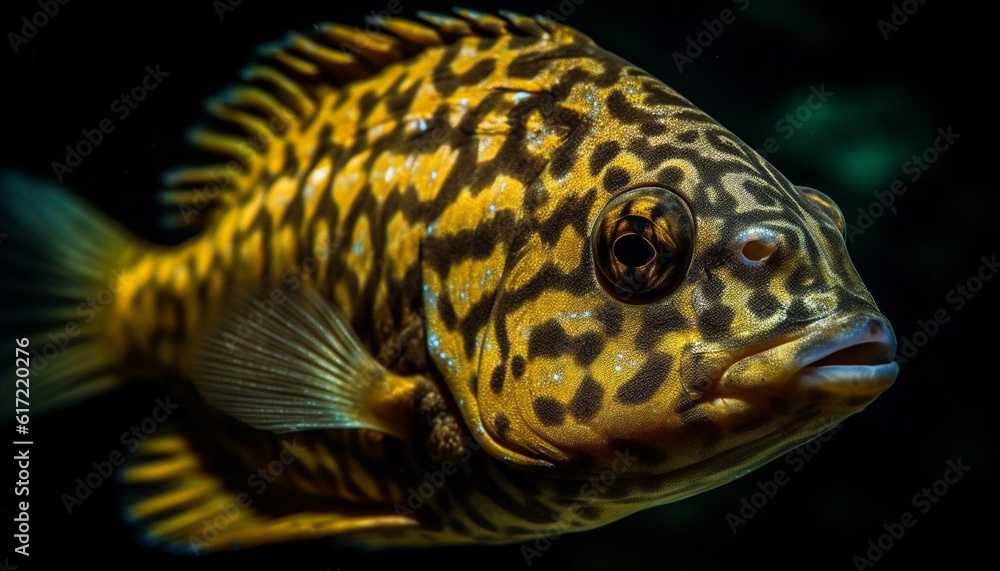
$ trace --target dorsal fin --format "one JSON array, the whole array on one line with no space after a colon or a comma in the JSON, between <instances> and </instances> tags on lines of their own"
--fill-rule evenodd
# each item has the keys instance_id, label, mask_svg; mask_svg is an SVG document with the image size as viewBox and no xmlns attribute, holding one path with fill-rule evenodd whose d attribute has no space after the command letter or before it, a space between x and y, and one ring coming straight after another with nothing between
<instances>
[{"instance_id":1,"label":"dorsal fin","mask_svg":"<svg viewBox=\"0 0 1000 571\"><path fill-rule=\"evenodd\" d=\"M214 125L197 127L190 134L191 144L210 154L215 162L176 169L164 174L162 202L173 207L164 222L171 227L197 227L205 225L213 212L236 202L239 196L253 191L253 183L261 178L271 140L307 121L318 109L318 101L352 82L370 77L387 66L406 60L425 49L447 45L465 36L494 37L505 34L549 38L555 36L579 38L584 36L575 30L541 16L529 17L505 11L498 16L464 9L455 9L456 17L419 11L420 22L397 17L367 19L381 30L376 32L340 24L321 24L308 34L290 32L283 40L259 47L256 59L241 74L242 83L232 86L206 101L206 109Z\"/></svg>"}]
</instances>

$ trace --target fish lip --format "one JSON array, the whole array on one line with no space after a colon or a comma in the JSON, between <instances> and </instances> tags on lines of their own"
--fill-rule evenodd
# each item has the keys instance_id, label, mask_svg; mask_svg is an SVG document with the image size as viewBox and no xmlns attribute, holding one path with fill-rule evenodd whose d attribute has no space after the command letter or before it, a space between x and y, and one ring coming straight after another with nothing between
<instances>
[{"instance_id":1,"label":"fish lip","mask_svg":"<svg viewBox=\"0 0 1000 571\"><path fill-rule=\"evenodd\" d=\"M890 386L898 374L899 366L895 361L880 365L832 365L820 367L804 367L798 371L797 380L803 387L809 388L814 387L833 392L859 393L877 389L881 391Z\"/></svg>"},{"instance_id":2,"label":"fish lip","mask_svg":"<svg viewBox=\"0 0 1000 571\"><path fill-rule=\"evenodd\" d=\"M733 362L719 377L718 386L729 396L737 397L749 386L738 378L742 370L760 362L770 361L777 364L785 373L764 383L785 385L790 381L798 381L803 388L815 388L844 393L855 391L867 392L884 390L894 381L899 369L895 362L896 342L890 323L881 314L873 312L827 318L814 322L801 334L791 341L775 344L764 345L762 350L752 352ZM846 356L859 360L854 363L821 363L824 359L835 358L837 354L853 348L859 350L865 345L870 345L863 354Z\"/></svg>"}]
</instances>

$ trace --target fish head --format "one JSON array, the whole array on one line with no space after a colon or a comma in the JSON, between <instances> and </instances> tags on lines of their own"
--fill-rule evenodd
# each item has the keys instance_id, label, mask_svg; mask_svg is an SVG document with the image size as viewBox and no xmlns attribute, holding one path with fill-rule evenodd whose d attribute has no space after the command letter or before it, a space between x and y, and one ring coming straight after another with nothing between
<instances>
[{"instance_id":1,"label":"fish head","mask_svg":"<svg viewBox=\"0 0 1000 571\"><path fill-rule=\"evenodd\" d=\"M603 472L629 454L628 473L633 476L658 475L675 483L672 493L679 496L724 483L813 438L865 407L897 377L894 334L847 255L844 215L830 198L815 189L794 186L750 147L662 83L635 69L622 69L620 82L606 90L582 85L562 103L578 117L547 169L527 188L522 216L513 225L501 278L480 346L474 408L465 410L489 452L509 462L576 476Z\"/></svg>"}]
</instances>

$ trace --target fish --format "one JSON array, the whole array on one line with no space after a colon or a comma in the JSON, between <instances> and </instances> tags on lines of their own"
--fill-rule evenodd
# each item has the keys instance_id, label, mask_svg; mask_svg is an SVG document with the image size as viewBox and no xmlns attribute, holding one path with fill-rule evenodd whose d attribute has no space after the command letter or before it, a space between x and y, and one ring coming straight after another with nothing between
<instances>
[{"instance_id":1,"label":"fish","mask_svg":"<svg viewBox=\"0 0 1000 571\"><path fill-rule=\"evenodd\" d=\"M748 145L659 79L600 47L580 31L547 17L456 9L452 16L419 11L417 19L373 18L366 29L327 23L264 46L235 84L207 101L205 121L190 136L205 160L164 175L165 224L191 236L176 245L150 244L52 182L6 169L0 176L5 277L3 302L30 362L33 411L52 413L142 381L162 392L157 430L132 440L132 455L114 470L123 495L122 514L150 546L190 554L332 537L371 547L515 542L599 527L645 509L690 497L739 478L861 411L894 382L898 372L893 329L864 285L847 252L844 217L834 200L814 188L794 185Z\"/></svg>"}]
</instances>

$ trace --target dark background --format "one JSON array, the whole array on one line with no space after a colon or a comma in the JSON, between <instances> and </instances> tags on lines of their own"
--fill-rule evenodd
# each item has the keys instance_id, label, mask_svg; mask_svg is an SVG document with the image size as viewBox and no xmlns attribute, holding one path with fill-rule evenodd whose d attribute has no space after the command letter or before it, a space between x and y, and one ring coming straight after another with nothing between
<instances>
[{"instance_id":1,"label":"dark background","mask_svg":"<svg viewBox=\"0 0 1000 571\"><path fill-rule=\"evenodd\" d=\"M661 78L755 148L773 136L782 148L769 159L795 183L817 187L838 201L850 223L899 177L908 191L849 246L858 270L899 336L911 338L919 323L943 308L951 319L901 370L897 383L861 414L851 418L735 536L725 518L779 469L791 468L782 458L729 485L671 505L646 510L602 529L560 537L532 568L730 569L739 566L781 569L845 569L905 511L915 512L910 497L943 476L947 461L960 459L971 468L875 565L878 569L906 569L920 563L958 566L991 556L997 524L995 323L1000 280L988 281L960 312L945 296L979 270L981 257L997 254L994 139L984 137L996 113L988 81L996 72L994 38L975 26L993 15L963 2L928 0L886 41L875 22L891 17L893 3L779 2L753 1L681 74L671 56L725 8L737 8L726 1L658 4L655 9L632 1L587 0L566 20L602 45ZM199 117L202 99L234 79L256 45L320 21L335 20L357 25L369 10L384 9L386 2L244 1L220 21L210 2L70 2L17 53L3 45L3 164L52 178L51 164L110 112L110 103L141 80L145 66L159 64L170 76L63 181L142 237L165 242L172 237L157 230L159 173L188 159L184 133ZM401 566L520 569L525 564L517 545L369 553L333 547L322 541L181 560L140 546L117 517L116 490L109 481L70 516L59 497L119 445L119 434L148 415L156 394L139 386L58 416L32 419L31 558L26 560L1 543L0 559L30 570L84 562L108 569L292 568L322 570ZM962 136L915 182L903 170L905 161L934 143L937 129L950 127ZM812 85L835 93L789 139L774 123L806 102ZM6 1L0 21L4 34L21 29L19 19L39 10L34 1ZM532 14L559 7L552 2L468 1L468 6L486 11L505 8ZM450 5L437 0L402 0L406 17L421 8L445 11ZM10 538L13 492L4 501L2 535ZM1 478L15 480L13 463Z\"/></svg>"}]
</instances>

